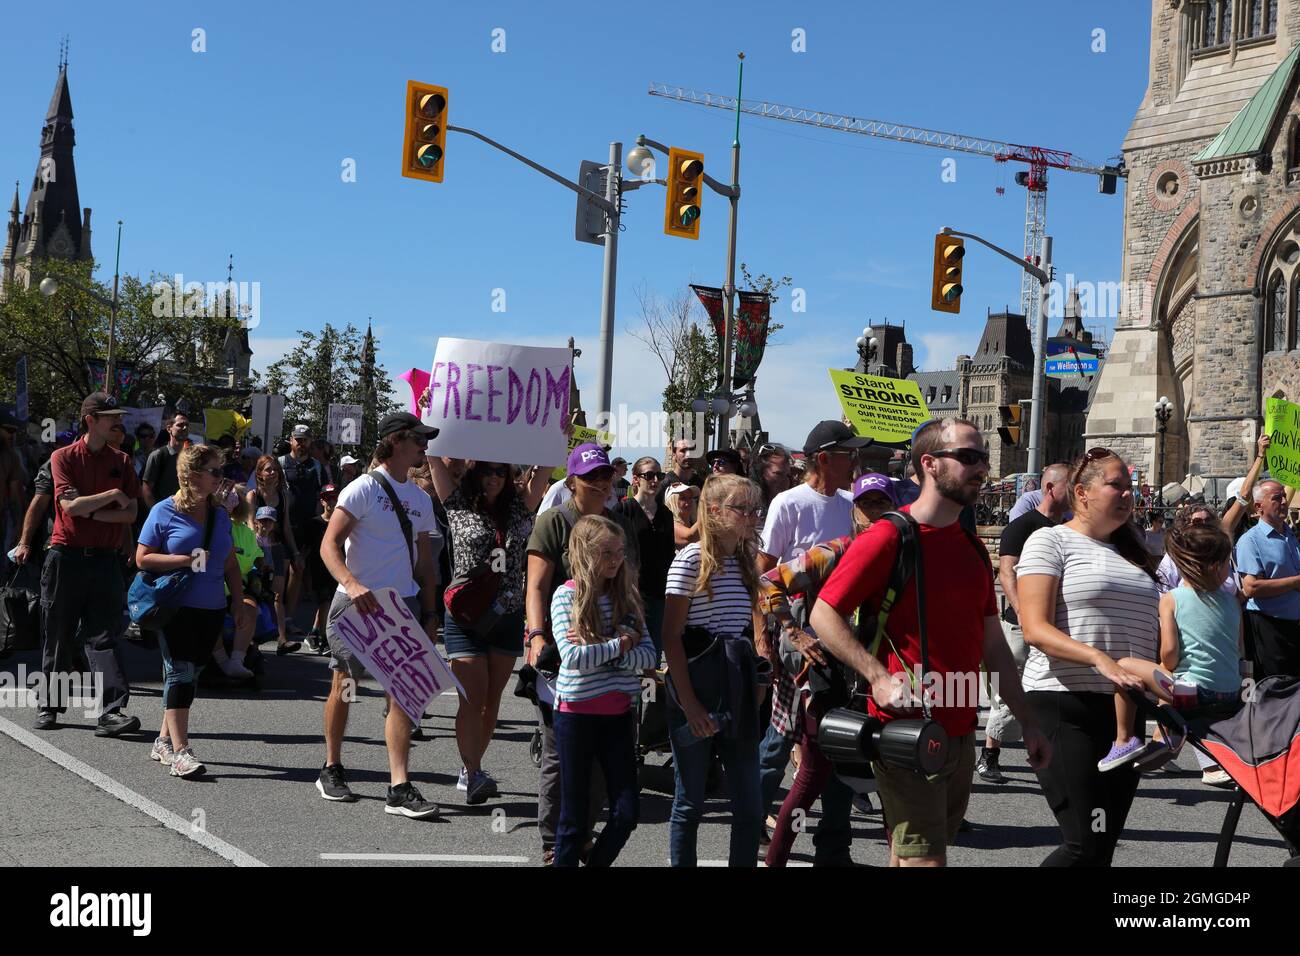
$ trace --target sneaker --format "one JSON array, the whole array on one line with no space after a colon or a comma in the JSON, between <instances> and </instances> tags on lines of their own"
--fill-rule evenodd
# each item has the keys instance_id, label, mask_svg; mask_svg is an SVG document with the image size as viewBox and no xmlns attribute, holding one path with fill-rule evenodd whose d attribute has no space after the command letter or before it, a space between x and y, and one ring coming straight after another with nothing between
<instances>
[{"instance_id":1,"label":"sneaker","mask_svg":"<svg viewBox=\"0 0 1300 956\"><path fill-rule=\"evenodd\" d=\"M327 801L342 802L354 802L357 798L344 781L344 767L340 764L324 765L319 775L316 786L322 797Z\"/></svg>"},{"instance_id":2,"label":"sneaker","mask_svg":"<svg viewBox=\"0 0 1300 956\"><path fill-rule=\"evenodd\" d=\"M413 819L428 819L437 818L439 811L437 803L425 800L413 784L408 782L389 787L385 809L385 813L404 816Z\"/></svg>"},{"instance_id":3,"label":"sneaker","mask_svg":"<svg viewBox=\"0 0 1300 956\"><path fill-rule=\"evenodd\" d=\"M283 656L297 652L302 646L300 642L294 641L287 641L279 644L278 643L276 652L277 656Z\"/></svg>"},{"instance_id":4,"label":"sneaker","mask_svg":"<svg viewBox=\"0 0 1300 956\"><path fill-rule=\"evenodd\" d=\"M467 769L463 767L461 768L456 786L456 789L461 792L466 792L468 789L468 780L469 778Z\"/></svg>"},{"instance_id":5,"label":"sneaker","mask_svg":"<svg viewBox=\"0 0 1300 956\"><path fill-rule=\"evenodd\" d=\"M154 742L149 755L151 759L159 762L165 766L171 766L175 753L173 749L169 738L159 736Z\"/></svg>"},{"instance_id":6,"label":"sneaker","mask_svg":"<svg viewBox=\"0 0 1300 956\"><path fill-rule=\"evenodd\" d=\"M232 659L227 658L226 660L218 662L219 669L228 677L233 679L244 680L251 679L255 674L243 664Z\"/></svg>"},{"instance_id":7,"label":"sneaker","mask_svg":"<svg viewBox=\"0 0 1300 956\"><path fill-rule=\"evenodd\" d=\"M999 749L982 749L980 757L976 765L976 772L980 779L991 784L1005 784L1009 781L1000 770L999 761Z\"/></svg>"},{"instance_id":8,"label":"sneaker","mask_svg":"<svg viewBox=\"0 0 1300 956\"><path fill-rule=\"evenodd\" d=\"M1166 736L1158 740L1154 740L1147 743L1133 764L1134 769L1140 772L1150 772L1171 767L1174 759L1180 751L1185 740L1186 734L1180 732L1175 736L1171 736L1171 731L1166 731Z\"/></svg>"},{"instance_id":9,"label":"sneaker","mask_svg":"<svg viewBox=\"0 0 1300 956\"><path fill-rule=\"evenodd\" d=\"M877 812L876 808L871 798L869 793L855 794L852 800L852 807L860 813L864 815L871 815Z\"/></svg>"},{"instance_id":10,"label":"sneaker","mask_svg":"<svg viewBox=\"0 0 1300 956\"><path fill-rule=\"evenodd\" d=\"M137 717L125 715L119 712L113 712L101 716L98 720L94 736L103 737L116 737L126 733L136 732L141 726L140 721Z\"/></svg>"},{"instance_id":11,"label":"sneaker","mask_svg":"<svg viewBox=\"0 0 1300 956\"><path fill-rule=\"evenodd\" d=\"M195 756L191 748L187 747L174 752L170 765L170 774L173 776L186 778L202 774L206 768Z\"/></svg>"},{"instance_id":12,"label":"sneaker","mask_svg":"<svg viewBox=\"0 0 1300 956\"><path fill-rule=\"evenodd\" d=\"M1113 744L1106 756L1097 765L1099 770L1105 772L1121 767L1136 760L1143 752L1144 744L1139 738L1133 737L1125 745Z\"/></svg>"},{"instance_id":13,"label":"sneaker","mask_svg":"<svg viewBox=\"0 0 1300 956\"><path fill-rule=\"evenodd\" d=\"M1202 774L1202 783L1210 786L1221 787L1230 787L1234 785L1232 777L1225 771L1220 768L1212 770L1205 770Z\"/></svg>"},{"instance_id":14,"label":"sneaker","mask_svg":"<svg viewBox=\"0 0 1300 956\"><path fill-rule=\"evenodd\" d=\"M543 848L542 859L541 865L544 867L554 867L554 850L551 848Z\"/></svg>"},{"instance_id":15,"label":"sneaker","mask_svg":"<svg viewBox=\"0 0 1300 956\"><path fill-rule=\"evenodd\" d=\"M39 730L50 730L57 729L59 725L58 720L58 714L55 710L42 709L38 713L33 725L34 729Z\"/></svg>"},{"instance_id":16,"label":"sneaker","mask_svg":"<svg viewBox=\"0 0 1300 956\"><path fill-rule=\"evenodd\" d=\"M467 783L466 796L466 802L471 805L481 804L491 797L499 796L497 784L490 776L480 769L471 778Z\"/></svg>"}]
</instances>

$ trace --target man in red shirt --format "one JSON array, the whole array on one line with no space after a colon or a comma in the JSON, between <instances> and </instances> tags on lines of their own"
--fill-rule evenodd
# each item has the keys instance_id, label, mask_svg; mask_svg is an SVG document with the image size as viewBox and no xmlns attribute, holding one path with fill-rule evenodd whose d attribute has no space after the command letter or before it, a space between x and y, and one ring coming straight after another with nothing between
<instances>
[{"instance_id":1,"label":"man in red shirt","mask_svg":"<svg viewBox=\"0 0 1300 956\"><path fill-rule=\"evenodd\" d=\"M891 837L891 866L943 866L969 801L974 763L981 661L998 682L998 691L1021 723L1031 768L1038 769L1050 760L1050 748L1024 702L1017 670L998 621L990 559L983 545L965 532L957 521L962 510L976 501L989 468L989 456L977 427L962 419L933 420L915 433L911 459L922 490L916 501L904 509L918 522L925 583L929 671L922 683L938 697L931 713L950 737L947 759L940 773L931 776L875 761L873 766ZM877 658L854 636L845 619L864 604L877 608L890 579L899 541L898 529L890 521L879 521L857 537L820 592L809 623L829 652L871 682L870 713L882 721L920 714L899 707L908 702L908 675L921 671L916 580L912 576L890 614ZM864 635L876 617L865 612Z\"/></svg>"},{"instance_id":2,"label":"man in red shirt","mask_svg":"<svg viewBox=\"0 0 1300 956\"><path fill-rule=\"evenodd\" d=\"M97 736L115 736L140 729L140 719L121 713L129 699L129 689L117 644L126 600L118 556L124 527L134 521L140 489L131 459L109 443L111 438L124 436L123 411L107 393L95 392L84 399L81 409L82 438L52 454L51 465L56 506L51 546L43 569L41 598L45 621L42 649L42 669L46 678L35 729L54 729L66 702L50 698L51 688L61 686L55 675L73 671L83 651L92 672L103 682L102 710L95 732Z\"/></svg>"}]
</instances>

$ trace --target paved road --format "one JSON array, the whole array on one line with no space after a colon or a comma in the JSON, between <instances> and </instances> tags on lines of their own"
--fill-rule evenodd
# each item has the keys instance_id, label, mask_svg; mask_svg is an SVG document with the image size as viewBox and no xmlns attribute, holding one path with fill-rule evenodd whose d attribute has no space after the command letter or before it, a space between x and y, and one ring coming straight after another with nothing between
<instances>
[{"instance_id":1,"label":"paved road","mask_svg":"<svg viewBox=\"0 0 1300 956\"><path fill-rule=\"evenodd\" d=\"M93 737L91 721L76 713L63 729L38 735L28 730L36 712L28 706L0 708L0 863L27 865L213 865L244 864L349 866L370 863L536 865L541 857L535 818L536 772L527 749L533 726L532 705L506 692L499 730L484 763L500 783L502 798L471 808L454 788L459 765L453 734L454 696L439 698L412 753L413 780L445 809L438 822L415 822L382 813L387 772L378 684L363 682L343 751L349 782L362 799L351 805L321 801L313 784L323 759L322 708L329 677L326 659L304 654L270 659L262 692L203 690L191 716L194 748L210 772L201 780L174 779L146 756L160 719L160 665L156 654L128 644L127 664L134 692L130 711L143 719L146 732L133 739L110 740ZM1182 754L1178 773L1159 773L1143 781L1116 859L1116 865L1209 866L1229 795L1201 786L1191 753ZM1009 748L1003 760L1011 782L1001 788L977 783L968 816L974 826L949 853L953 866L1036 865L1056 843L1058 831L1019 748ZM642 820L618 864L653 866L666 864L672 774L663 756L650 755L643 779ZM1280 839L1258 811L1248 805L1240 820L1232 865L1279 865L1287 856ZM879 817L854 814L854 860L878 866L887 859ZM725 800L717 800L700 831L701 861L725 861L728 817ZM795 864L811 862L811 837L796 842ZM34 652L6 660L0 669L36 666ZM15 737L46 749L42 756Z\"/></svg>"}]
</instances>

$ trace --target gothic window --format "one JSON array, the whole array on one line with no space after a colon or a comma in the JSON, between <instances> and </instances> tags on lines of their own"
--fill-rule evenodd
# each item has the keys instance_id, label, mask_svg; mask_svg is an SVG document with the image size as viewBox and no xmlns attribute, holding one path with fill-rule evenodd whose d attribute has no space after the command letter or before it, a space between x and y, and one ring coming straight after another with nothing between
<instances>
[{"instance_id":1,"label":"gothic window","mask_svg":"<svg viewBox=\"0 0 1300 956\"><path fill-rule=\"evenodd\" d=\"M1193 50L1209 49L1228 44L1231 39L1232 11L1234 0L1204 0L1193 44Z\"/></svg>"},{"instance_id":2,"label":"gothic window","mask_svg":"<svg viewBox=\"0 0 1300 956\"><path fill-rule=\"evenodd\" d=\"M1280 272L1273 274L1269 287L1267 325L1265 340L1269 351L1280 351L1285 349L1287 340L1286 284Z\"/></svg>"},{"instance_id":3,"label":"gothic window","mask_svg":"<svg viewBox=\"0 0 1300 956\"><path fill-rule=\"evenodd\" d=\"M951 400L952 389L951 385L944 385L942 401L945 405Z\"/></svg>"},{"instance_id":4,"label":"gothic window","mask_svg":"<svg viewBox=\"0 0 1300 956\"><path fill-rule=\"evenodd\" d=\"M1300 298L1300 269L1293 278L1289 300L1286 342L1287 351L1297 349L1297 336L1300 325L1297 321L1297 303Z\"/></svg>"},{"instance_id":5,"label":"gothic window","mask_svg":"<svg viewBox=\"0 0 1300 956\"><path fill-rule=\"evenodd\" d=\"M1287 168L1290 170L1300 168L1300 124L1293 119L1290 127L1287 146Z\"/></svg>"},{"instance_id":6,"label":"gothic window","mask_svg":"<svg viewBox=\"0 0 1300 956\"><path fill-rule=\"evenodd\" d=\"M1278 0L1246 0L1245 15L1240 34L1242 38L1249 38L1269 36L1276 32L1276 24Z\"/></svg>"}]
</instances>

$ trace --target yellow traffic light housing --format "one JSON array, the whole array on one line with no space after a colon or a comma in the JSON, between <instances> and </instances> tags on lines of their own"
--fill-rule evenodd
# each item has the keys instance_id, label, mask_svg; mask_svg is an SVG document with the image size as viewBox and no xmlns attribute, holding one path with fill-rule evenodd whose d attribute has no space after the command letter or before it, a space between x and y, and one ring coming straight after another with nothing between
<instances>
[{"instance_id":1,"label":"yellow traffic light housing","mask_svg":"<svg viewBox=\"0 0 1300 956\"><path fill-rule=\"evenodd\" d=\"M443 179L443 166L448 109L448 90L443 87L408 81L407 90L402 176L441 183Z\"/></svg>"},{"instance_id":2,"label":"yellow traffic light housing","mask_svg":"<svg viewBox=\"0 0 1300 956\"><path fill-rule=\"evenodd\" d=\"M964 241L960 238L942 234L936 235L935 241L931 308L935 310L955 314L960 312L960 301L963 290L962 281L962 261L964 254Z\"/></svg>"},{"instance_id":3,"label":"yellow traffic light housing","mask_svg":"<svg viewBox=\"0 0 1300 956\"><path fill-rule=\"evenodd\" d=\"M704 171L703 154L671 147L669 155L664 231L667 235L693 239L699 238L700 205Z\"/></svg>"},{"instance_id":4,"label":"yellow traffic light housing","mask_svg":"<svg viewBox=\"0 0 1300 956\"><path fill-rule=\"evenodd\" d=\"M998 429L999 434L1004 444L1015 447L1019 447L1022 430L1023 408L1020 404L999 406L999 413L1002 423Z\"/></svg>"}]
</instances>

